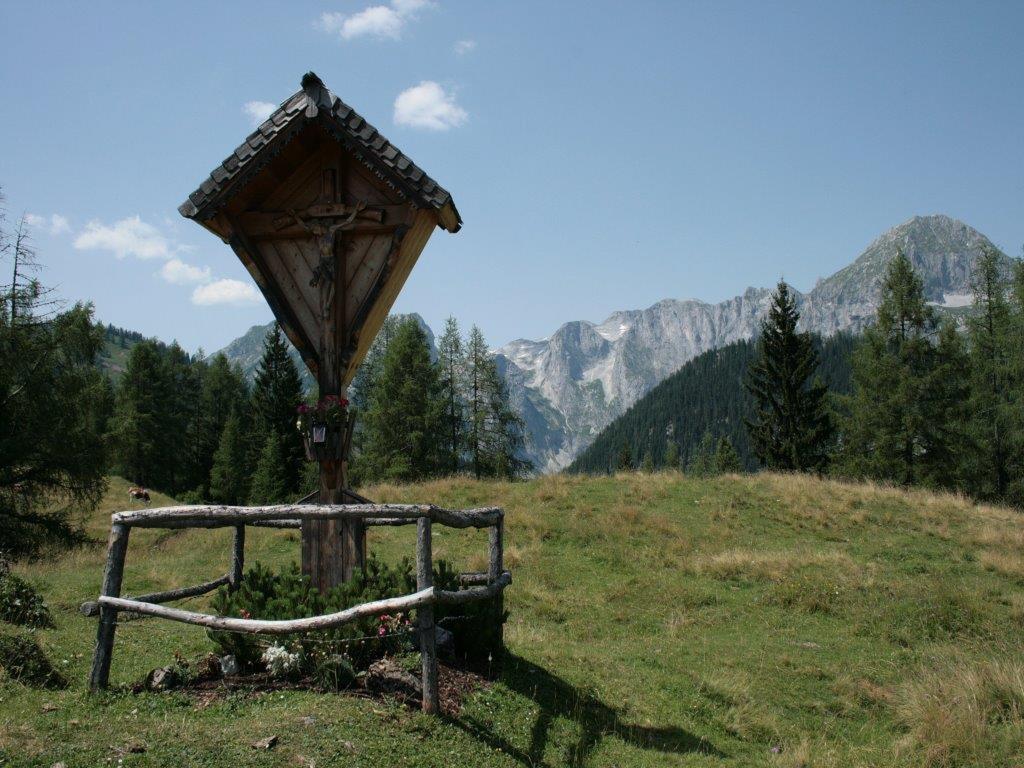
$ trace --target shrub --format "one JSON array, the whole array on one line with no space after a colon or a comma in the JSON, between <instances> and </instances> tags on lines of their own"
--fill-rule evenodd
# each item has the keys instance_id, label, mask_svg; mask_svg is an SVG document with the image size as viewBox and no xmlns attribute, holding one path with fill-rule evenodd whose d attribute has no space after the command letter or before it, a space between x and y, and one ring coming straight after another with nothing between
<instances>
[{"instance_id":1,"label":"shrub","mask_svg":"<svg viewBox=\"0 0 1024 768\"><path fill-rule=\"evenodd\" d=\"M45 653L34 638L27 634L11 635L0 633L0 668L11 678L31 687L62 689L68 687L68 681L52 665Z\"/></svg>"},{"instance_id":2,"label":"shrub","mask_svg":"<svg viewBox=\"0 0 1024 768\"><path fill-rule=\"evenodd\" d=\"M42 597L29 583L9 571L10 567L6 560L0 558L0 620L19 625L40 628L53 626L52 617Z\"/></svg>"},{"instance_id":3,"label":"shrub","mask_svg":"<svg viewBox=\"0 0 1024 768\"><path fill-rule=\"evenodd\" d=\"M321 632L280 636L272 644L279 649L266 658L266 640L250 634L208 631L220 655L233 655L244 670L265 668L275 674L310 675L323 687L338 689L351 685L358 672L380 658L417 650L414 621L406 613L369 617ZM412 564L406 557L392 567L371 556L363 569L346 582L321 594L294 564L278 573L258 563L247 571L237 591L221 588L213 599L213 607L220 615L269 620L300 618L333 613L363 603L414 593L416 585ZM479 666L500 660L502 647L500 625L508 617L499 599L452 605L436 605L435 621L454 635L454 654L458 660ZM456 591L459 583L458 574L442 559L433 575L436 588Z\"/></svg>"},{"instance_id":4,"label":"shrub","mask_svg":"<svg viewBox=\"0 0 1024 768\"><path fill-rule=\"evenodd\" d=\"M222 615L273 620L307 617L337 612L358 604L415 592L415 580L410 562L404 558L396 567L388 566L371 556L362 570L350 580L321 594L295 564L279 574L259 564L247 571L238 590L233 592L221 587L213 601L214 609ZM351 676L348 669L365 669L374 659L403 651L412 641L411 634L396 630L395 622L404 627L408 617L389 617L383 621L375 617L369 617L322 632L282 636L276 643L289 653L299 654L301 671L328 681L347 681ZM238 633L210 631L209 635L221 654L233 654L243 668L254 669L263 657L263 644L256 636Z\"/></svg>"}]
</instances>

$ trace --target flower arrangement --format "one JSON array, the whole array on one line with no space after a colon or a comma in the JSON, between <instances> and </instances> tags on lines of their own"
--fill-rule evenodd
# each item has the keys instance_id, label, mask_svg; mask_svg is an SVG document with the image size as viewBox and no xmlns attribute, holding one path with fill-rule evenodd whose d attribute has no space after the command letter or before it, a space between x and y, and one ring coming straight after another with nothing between
<instances>
[{"instance_id":1,"label":"flower arrangement","mask_svg":"<svg viewBox=\"0 0 1024 768\"><path fill-rule=\"evenodd\" d=\"M300 404L297 409L298 415L297 425L301 432L308 433L314 425L320 426L325 425L333 429L337 429L344 425L347 418L349 402L346 398L342 398L335 395L327 395L319 400L316 405Z\"/></svg>"},{"instance_id":2,"label":"flower arrangement","mask_svg":"<svg viewBox=\"0 0 1024 768\"><path fill-rule=\"evenodd\" d=\"M274 644L265 649L261 659L266 666L268 672L274 677L282 677L297 669L299 665L300 657L298 653L289 652L285 646Z\"/></svg>"}]
</instances>

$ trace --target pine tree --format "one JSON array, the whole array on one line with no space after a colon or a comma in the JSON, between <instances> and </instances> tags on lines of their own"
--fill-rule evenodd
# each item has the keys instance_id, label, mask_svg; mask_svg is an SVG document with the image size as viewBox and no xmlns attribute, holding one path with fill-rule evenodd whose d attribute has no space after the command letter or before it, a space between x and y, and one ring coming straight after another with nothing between
<instances>
[{"instance_id":1,"label":"pine tree","mask_svg":"<svg viewBox=\"0 0 1024 768\"><path fill-rule=\"evenodd\" d=\"M124 372L119 382L111 425L110 440L116 467L121 474L136 484L155 487L163 487L166 476L164 465L167 460L165 431L168 411L169 384L166 377L167 371L156 343L148 340L137 343L131 350Z\"/></svg>"},{"instance_id":2,"label":"pine tree","mask_svg":"<svg viewBox=\"0 0 1024 768\"><path fill-rule=\"evenodd\" d=\"M878 317L853 354L853 395L840 400L846 413L842 431L841 471L845 474L889 480L904 484L953 485L956 474L950 460L962 439L957 435L956 392L962 391L961 378L965 367L959 338L950 328L939 334L939 345L932 344L938 325L933 311L924 298L922 283L906 257L901 252L889 263L883 282Z\"/></svg>"},{"instance_id":3,"label":"pine tree","mask_svg":"<svg viewBox=\"0 0 1024 768\"><path fill-rule=\"evenodd\" d=\"M221 352L208 362L203 372L197 419L192 447L200 480L197 490L200 497L205 498L208 494L208 485L214 457L226 422L231 413L241 414L249 411L249 394L244 375L237 366L233 367Z\"/></svg>"},{"instance_id":4,"label":"pine tree","mask_svg":"<svg viewBox=\"0 0 1024 768\"><path fill-rule=\"evenodd\" d=\"M263 356L258 367L252 395L253 431L249 460L250 465L255 465L261 450L270 435L276 433L281 442L287 488L290 493L298 493L305 454L302 437L296 427L296 411L303 398L302 382L277 323L275 323L266 337Z\"/></svg>"},{"instance_id":5,"label":"pine tree","mask_svg":"<svg viewBox=\"0 0 1024 768\"><path fill-rule=\"evenodd\" d=\"M425 333L414 319L408 318L399 324L383 358L380 373L370 394L368 410L364 418L365 437L360 463L361 480L418 480L438 473L440 466L438 451L441 404L438 395L437 371L430 359L430 351Z\"/></svg>"},{"instance_id":6,"label":"pine tree","mask_svg":"<svg viewBox=\"0 0 1024 768\"><path fill-rule=\"evenodd\" d=\"M250 504L256 505L280 503L288 500L291 491L285 469L285 458L281 438L275 433L271 433L263 446L252 477L251 486L248 496Z\"/></svg>"},{"instance_id":7,"label":"pine tree","mask_svg":"<svg viewBox=\"0 0 1024 768\"><path fill-rule=\"evenodd\" d=\"M632 454L629 442L624 440L621 446L617 457L615 470L619 472L629 472L634 470Z\"/></svg>"},{"instance_id":8,"label":"pine tree","mask_svg":"<svg viewBox=\"0 0 1024 768\"><path fill-rule=\"evenodd\" d=\"M227 419L214 456L210 475L209 492L211 499L222 504L242 504L248 496L249 473L247 467L247 452L246 433L243 427L240 416L233 412Z\"/></svg>"},{"instance_id":9,"label":"pine tree","mask_svg":"<svg viewBox=\"0 0 1024 768\"><path fill-rule=\"evenodd\" d=\"M980 498L1005 499L1018 462L1021 445L1019 437L1013 430L1014 414L1018 385L1014 377L1011 354L1012 316L1000 255L994 248L988 248L978 259L972 281L975 312L967 321L969 339L971 380L969 406L969 430L973 450L966 452L968 477L972 493Z\"/></svg>"},{"instance_id":10,"label":"pine tree","mask_svg":"<svg viewBox=\"0 0 1024 768\"><path fill-rule=\"evenodd\" d=\"M458 472L465 442L466 428L466 409L464 399L465 384L463 347L457 322L454 317L449 317L438 345L439 395L443 405L440 452L444 469L453 474Z\"/></svg>"},{"instance_id":11,"label":"pine tree","mask_svg":"<svg viewBox=\"0 0 1024 768\"><path fill-rule=\"evenodd\" d=\"M768 317L762 322L758 342L758 359L748 370L746 386L756 403L755 417L746 423L754 450L762 464L769 469L793 471L821 471L828 461L833 429L826 403L827 389L819 380L812 381L818 365L817 351L809 334L796 332L799 317L794 298L785 282L780 281L773 297Z\"/></svg>"},{"instance_id":12,"label":"pine tree","mask_svg":"<svg viewBox=\"0 0 1024 768\"><path fill-rule=\"evenodd\" d=\"M687 466L687 473L699 477L707 477L716 474L716 444L713 436L709 430L703 436Z\"/></svg>"},{"instance_id":13,"label":"pine tree","mask_svg":"<svg viewBox=\"0 0 1024 768\"><path fill-rule=\"evenodd\" d=\"M524 423L520 416L511 408L507 385L487 347L482 332L475 324L471 329L465 348L465 398L467 416L466 443L471 469L475 477L493 476L511 479L529 471L532 467L521 455L524 441L523 436Z\"/></svg>"},{"instance_id":14,"label":"pine tree","mask_svg":"<svg viewBox=\"0 0 1024 768\"><path fill-rule=\"evenodd\" d=\"M641 471L647 474L652 474L654 471L654 463L652 455L650 451L647 451L644 455L641 465Z\"/></svg>"},{"instance_id":15,"label":"pine tree","mask_svg":"<svg viewBox=\"0 0 1024 768\"><path fill-rule=\"evenodd\" d=\"M678 444L673 440L669 440L666 448L664 460L666 468L672 470L680 470L680 452Z\"/></svg>"},{"instance_id":16,"label":"pine tree","mask_svg":"<svg viewBox=\"0 0 1024 768\"><path fill-rule=\"evenodd\" d=\"M485 381L489 356L482 332L475 324L471 329L466 346L465 370L466 374L466 398L468 423L466 436L471 470L474 476L479 479L485 473L486 453L485 443L486 437L487 403L486 385Z\"/></svg>"},{"instance_id":17,"label":"pine tree","mask_svg":"<svg viewBox=\"0 0 1024 768\"><path fill-rule=\"evenodd\" d=\"M719 439L716 449L714 459L714 464L716 472L720 474L731 473L738 473L742 471L742 465L739 456L731 442L727 437L723 435Z\"/></svg>"}]
</instances>

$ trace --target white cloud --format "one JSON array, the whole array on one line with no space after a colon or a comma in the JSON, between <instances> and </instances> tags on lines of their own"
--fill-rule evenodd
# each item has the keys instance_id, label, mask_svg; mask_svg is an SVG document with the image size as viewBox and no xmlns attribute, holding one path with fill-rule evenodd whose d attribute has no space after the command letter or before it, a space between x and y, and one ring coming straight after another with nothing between
<instances>
[{"instance_id":1,"label":"white cloud","mask_svg":"<svg viewBox=\"0 0 1024 768\"><path fill-rule=\"evenodd\" d=\"M261 296L251 284L234 279L225 278L194 288L191 299L193 304L201 306L228 305L238 306L260 302Z\"/></svg>"},{"instance_id":2,"label":"white cloud","mask_svg":"<svg viewBox=\"0 0 1024 768\"><path fill-rule=\"evenodd\" d=\"M95 220L88 223L85 228L76 238L73 244L77 250L105 250L113 252L118 258L133 256L140 259L170 258L172 251L170 243L155 227L142 221L137 215L107 225Z\"/></svg>"},{"instance_id":3,"label":"white cloud","mask_svg":"<svg viewBox=\"0 0 1024 768\"><path fill-rule=\"evenodd\" d=\"M461 56L469 53L476 49L478 43L474 40L468 39L466 40L460 40L455 43L453 47L454 52L458 55Z\"/></svg>"},{"instance_id":4,"label":"white cloud","mask_svg":"<svg viewBox=\"0 0 1024 768\"><path fill-rule=\"evenodd\" d=\"M67 218L59 214L52 214L48 220L46 216L31 213L25 213L25 220L28 225L33 228L40 229L46 227L50 235L56 236L70 232L70 226Z\"/></svg>"},{"instance_id":5,"label":"white cloud","mask_svg":"<svg viewBox=\"0 0 1024 768\"><path fill-rule=\"evenodd\" d=\"M382 39L399 39L406 24L415 18L419 11L435 4L430 0L391 0L390 4L370 6L357 13L349 15L337 12L323 12L314 26L330 34L338 34L344 41L364 36Z\"/></svg>"},{"instance_id":6,"label":"white cloud","mask_svg":"<svg viewBox=\"0 0 1024 768\"><path fill-rule=\"evenodd\" d=\"M205 283L211 280L211 269L207 266L197 266L188 264L177 258L170 258L162 267L159 272L160 276L166 281L173 284L184 285L195 283Z\"/></svg>"},{"instance_id":7,"label":"white cloud","mask_svg":"<svg viewBox=\"0 0 1024 768\"><path fill-rule=\"evenodd\" d=\"M50 218L50 235L60 235L70 232L70 224L67 218L59 214L52 214Z\"/></svg>"},{"instance_id":8,"label":"white cloud","mask_svg":"<svg viewBox=\"0 0 1024 768\"><path fill-rule=\"evenodd\" d=\"M462 125L468 118L468 113L456 103L454 95L446 92L442 86L433 81L423 81L418 85L405 90L399 94L394 103L394 122L398 125L442 131Z\"/></svg>"},{"instance_id":9,"label":"white cloud","mask_svg":"<svg viewBox=\"0 0 1024 768\"><path fill-rule=\"evenodd\" d=\"M257 101L247 101L243 107L243 112L248 115L254 127L259 125L267 119L276 109L277 105L269 102Z\"/></svg>"}]
</instances>

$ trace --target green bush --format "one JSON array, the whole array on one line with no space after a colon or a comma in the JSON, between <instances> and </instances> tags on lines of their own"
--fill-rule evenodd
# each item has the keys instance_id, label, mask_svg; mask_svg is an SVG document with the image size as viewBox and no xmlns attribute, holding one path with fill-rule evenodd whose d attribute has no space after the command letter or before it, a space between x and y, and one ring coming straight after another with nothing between
<instances>
[{"instance_id":1,"label":"green bush","mask_svg":"<svg viewBox=\"0 0 1024 768\"><path fill-rule=\"evenodd\" d=\"M222 615L271 620L293 619L333 613L363 603L415 592L415 580L410 562L404 558L396 567L388 566L371 556L362 571L356 573L351 580L322 594L311 586L309 579L301 574L296 564L278 574L259 564L247 571L238 590L233 592L221 587L214 599L214 609ZM321 632L282 636L275 642L302 657L304 671L327 680L346 680L348 673L338 656L354 669L364 669L373 661L386 655L396 654L409 647L413 635L400 631L410 617L369 617ZM210 631L209 635L221 654L234 654L243 670L259 667L266 642L250 634Z\"/></svg>"},{"instance_id":2,"label":"green bush","mask_svg":"<svg viewBox=\"0 0 1024 768\"><path fill-rule=\"evenodd\" d=\"M34 638L26 634L11 635L0 633L0 668L11 678L31 687L62 689L68 687L68 682L64 676L54 668L45 653Z\"/></svg>"},{"instance_id":3,"label":"green bush","mask_svg":"<svg viewBox=\"0 0 1024 768\"><path fill-rule=\"evenodd\" d=\"M40 628L53 626L52 617L41 595L27 582L18 576L10 572L9 564L0 557L0 620L19 625Z\"/></svg>"},{"instance_id":4,"label":"green bush","mask_svg":"<svg viewBox=\"0 0 1024 768\"><path fill-rule=\"evenodd\" d=\"M409 594L417 590L411 562L406 557L393 567L371 556L364 569L356 573L351 580L320 594L294 563L283 572L275 572L258 563L246 572L237 592L222 587L214 597L213 608L219 615L268 620L292 619L333 613L367 602ZM299 667L291 673L311 676L322 687L338 689L351 685L359 670L365 670L375 659L418 650L414 618L406 614L365 618L327 631L275 637L273 643L299 656ZM500 623L508 617L499 599L453 605L437 605L434 612L438 624L453 633L455 658L480 666L498 661L501 653ZM219 655L234 655L242 669L248 671L265 668L264 654L269 642L255 635L209 630ZM458 574L442 559L434 573L434 586L445 591L458 589Z\"/></svg>"}]
</instances>

